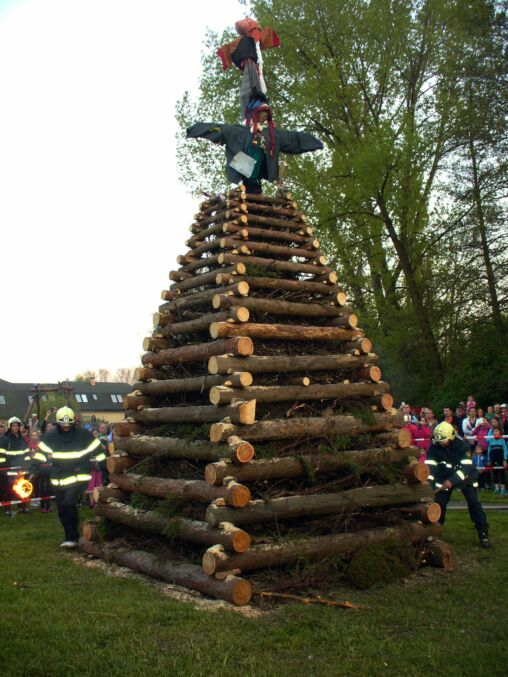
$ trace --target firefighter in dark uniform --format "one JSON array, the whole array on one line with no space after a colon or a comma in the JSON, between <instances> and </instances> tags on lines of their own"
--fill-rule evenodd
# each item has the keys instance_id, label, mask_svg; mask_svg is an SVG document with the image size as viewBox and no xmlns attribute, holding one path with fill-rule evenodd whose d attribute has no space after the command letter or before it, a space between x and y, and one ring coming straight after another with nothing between
<instances>
[{"instance_id":1,"label":"firefighter in dark uniform","mask_svg":"<svg viewBox=\"0 0 508 677\"><path fill-rule=\"evenodd\" d=\"M432 443L427 452L426 462L430 472L428 480L436 492L435 500L441 506L441 525L445 520L447 506L454 488L461 490L467 503L470 517L478 533L481 547L490 549L487 518L478 497L478 473L472 461L469 444L457 436L454 427L446 421L440 423L434 428L432 436Z\"/></svg>"},{"instance_id":2,"label":"firefighter in dark uniform","mask_svg":"<svg viewBox=\"0 0 508 677\"><path fill-rule=\"evenodd\" d=\"M0 466L7 469L3 472L2 485L3 500L6 502L19 499L12 493L12 485L18 477L25 469L27 456L29 456L29 446L21 431L22 421L17 417L13 416L8 421L8 429L4 436L0 439ZM27 509L24 504L20 504L19 511L22 514L27 513ZM6 509L6 515L10 517L14 515L9 505Z\"/></svg>"},{"instance_id":3,"label":"firefighter in dark uniform","mask_svg":"<svg viewBox=\"0 0 508 677\"><path fill-rule=\"evenodd\" d=\"M51 459L51 484L55 494L59 518L64 528L65 538L60 547L71 549L77 547L79 538L78 525L78 513L77 504L82 492L86 489L91 476L91 462L102 462L106 457L100 440L95 438L88 430L76 426L74 413L72 409L66 406L59 409L56 414L57 428L43 436L38 448Z\"/></svg>"}]
</instances>

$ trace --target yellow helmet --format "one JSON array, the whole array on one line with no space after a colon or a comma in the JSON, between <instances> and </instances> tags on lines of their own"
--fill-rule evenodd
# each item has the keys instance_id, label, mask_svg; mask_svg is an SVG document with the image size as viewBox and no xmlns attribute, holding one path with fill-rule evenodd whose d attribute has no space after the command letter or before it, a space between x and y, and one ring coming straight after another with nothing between
<instances>
[{"instance_id":1,"label":"yellow helmet","mask_svg":"<svg viewBox=\"0 0 508 677\"><path fill-rule=\"evenodd\" d=\"M59 409L56 413L56 423L59 425L67 425L75 423L75 415L73 410L69 406L64 406Z\"/></svg>"},{"instance_id":2,"label":"yellow helmet","mask_svg":"<svg viewBox=\"0 0 508 677\"><path fill-rule=\"evenodd\" d=\"M448 441L452 441L456 436L456 431L450 423L443 421L436 426L433 431L432 436L432 440L434 443L443 445Z\"/></svg>"}]
</instances>

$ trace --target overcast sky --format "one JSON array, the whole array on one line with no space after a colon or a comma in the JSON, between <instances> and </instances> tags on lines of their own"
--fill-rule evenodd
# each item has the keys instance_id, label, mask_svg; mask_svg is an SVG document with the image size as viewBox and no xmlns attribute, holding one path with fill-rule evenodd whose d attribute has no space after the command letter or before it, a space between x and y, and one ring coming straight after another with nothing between
<instances>
[{"instance_id":1,"label":"overcast sky","mask_svg":"<svg viewBox=\"0 0 508 677\"><path fill-rule=\"evenodd\" d=\"M206 27L221 31L245 14L237 0L171 2L157 0L0 0L0 299L2 307L0 335L0 378L15 382L54 382L90 369L138 366L143 337L151 330L152 316L160 302L160 291L168 286L168 272L176 266L176 256L186 250L184 243L197 203L176 180L174 104L186 89L196 88L200 70L200 56Z\"/></svg>"}]
</instances>

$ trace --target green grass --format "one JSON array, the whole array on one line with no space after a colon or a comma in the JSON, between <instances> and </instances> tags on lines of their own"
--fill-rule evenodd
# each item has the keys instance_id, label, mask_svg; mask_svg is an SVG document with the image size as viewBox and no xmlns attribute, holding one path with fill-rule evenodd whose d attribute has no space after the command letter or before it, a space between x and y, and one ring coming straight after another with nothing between
<instances>
[{"instance_id":1,"label":"green grass","mask_svg":"<svg viewBox=\"0 0 508 677\"><path fill-rule=\"evenodd\" d=\"M485 504L499 504L508 506L508 495L503 497L498 494L494 494L492 490L479 490L479 497L481 502ZM464 496L460 490L454 490L452 496L450 500L455 501L465 502Z\"/></svg>"},{"instance_id":2,"label":"green grass","mask_svg":"<svg viewBox=\"0 0 508 677\"><path fill-rule=\"evenodd\" d=\"M208 675L237 676L326 675L341 676L388 675L409 677L423 675L504 675L508 664L506 590L506 567L508 560L508 514L489 514L494 548L490 551L481 551L466 513L450 513L444 536L462 559L459 571L451 573L433 570L402 583L364 592L341 588L338 595L366 607L357 611L292 604L280 607L278 611L255 621L230 611L199 611L133 579L108 576L99 570L80 566L58 549L62 534L55 515L34 514L9 520L0 514L0 675L7 677L52 676Z\"/></svg>"}]
</instances>

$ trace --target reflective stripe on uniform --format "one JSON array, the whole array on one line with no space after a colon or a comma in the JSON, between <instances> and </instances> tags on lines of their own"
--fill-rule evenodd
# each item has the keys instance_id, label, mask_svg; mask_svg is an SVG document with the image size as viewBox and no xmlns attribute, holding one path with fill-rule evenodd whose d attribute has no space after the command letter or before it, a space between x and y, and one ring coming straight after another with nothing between
<instances>
[{"instance_id":1,"label":"reflective stripe on uniform","mask_svg":"<svg viewBox=\"0 0 508 677\"><path fill-rule=\"evenodd\" d=\"M475 482L471 485L476 488L479 486L478 482Z\"/></svg>"},{"instance_id":2,"label":"reflective stripe on uniform","mask_svg":"<svg viewBox=\"0 0 508 677\"><path fill-rule=\"evenodd\" d=\"M40 440L38 447L40 450L46 453L51 454L53 453L53 451L45 442L41 441Z\"/></svg>"},{"instance_id":3,"label":"reflective stripe on uniform","mask_svg":"<svg viewBox=\"0 0 508 677\"><path fill-rule=\"evenodd\" d=\"M434 476L433 475L429 475L427 479L430 480L434 480Z\"/></svg>"},{"instance_id":4,"label":"reflective stripe on uniform","mask_svg":"<svg viewBox=\"0 0 508 677\"><path fill-rule=\"evenodd\" d=\"M466 479L465 478L465 474L460 470L457 470L456 473L461 479L462 480Z\"/></svg>"},{"instance_id":5,"label":"reflective stripe on uniform","mask_svg":"<svg viewBox=\"0 0 508 677\"><path fill-rule=\"evenodd\" d=\"M98 439L94 439L86 448L82 450L68 451L52 451L52 458L58 460L77 459L82 457L90 453L102 445Z\"/></svg>"},{"instance_id":6,"label":"reflective stripe on uniform","mask_svg":"<svg viewBox=\"0 0 508 677\"><path fill-rule=\"evenodd\" d=\"M33 457L34 460L38 460L42 462L46 462L46 458L43 454L39 453L35 453Z\"/></svg>"},{"instance_id":7,"label":"reflective stripe on uniform","mask_svg":"<svg viewBox=\"0 0 508 677\"><path fill-rule=\"evenodd\" d=\"M17 456L21 455L26 454L30 451L28 450L30 449L26 448L22 450L13 451L15 450L4 450L4 453L9 456Z\"/></svg>"},{"instance_id":8,"label":"reflective stripe on uniform","mask_svg":"<svg viewBox=\"0 0 508 677\"><path fill-rule=\"evenodd\" d=\"M105 453L102 453L95 457L95 460L98 462L100 462L106 459L106 457Z\"/></svg>"},{"instance_id":9,"label":"reflective stripe on uniform","mask_svg":"<svg viewBox=\"0 0 508 677\"><path fill-rule=\"evenodd\" d=\"M79 474L60 479L51 479L51 484L54 486L67 486L75 483L88 482L91 478L91 474Z\"/></svg>"},{"instance_id":10,"label":"reflective stripe on uniform","mask_svg":"<svg viewBox=\"0 0 508 677\"><path fill-rule=\"evenodd\" d=\"M472 465L473 463L472 459L463 459L462 461L461 459L461 464L464 465Z\"/></svg>"},{"instance_id":11,"label":"reflective stripe on uniform","mask_svg":"<svg viewBox=\"0 0 508 677\"><path fill-rule=\"evenodd\" d=\"M426 459L424 464L436 466L437 464L435 460Z\"/></svg>"}]
</instances>

